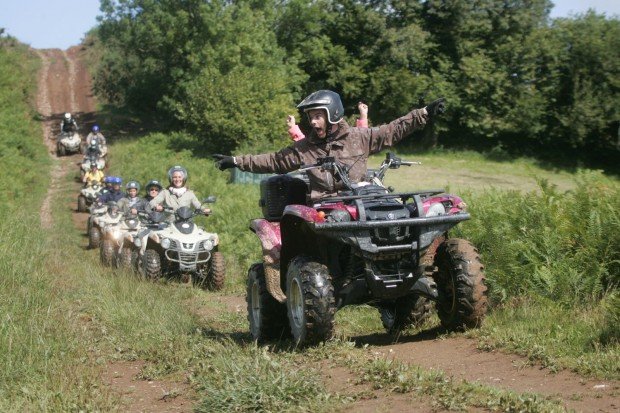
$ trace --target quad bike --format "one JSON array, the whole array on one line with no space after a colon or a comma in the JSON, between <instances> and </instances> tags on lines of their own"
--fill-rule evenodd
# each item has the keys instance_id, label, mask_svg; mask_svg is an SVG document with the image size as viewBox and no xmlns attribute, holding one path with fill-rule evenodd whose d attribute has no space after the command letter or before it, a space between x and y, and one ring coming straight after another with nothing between
<instances>
[{"instance_id":1,"label":"quad bike","mask_svg":"<svg viewBox=\"0 0 620 413\"><path fill-rule=\"evenodd\" d=\"M87 212L89 207L94 203L99 195L102 188L101 184L97 181L93 181L89 185L85 185L81 190L78 196L77 201L77 212Z\"/></svg>"},{"instance_id":2,"label":"quad bike","mask_svg":"<svg viewBox=\"0 0 620 413\"><path fill-rule=\"evenodd\" d=\"M100 248L104 231L107 226L116 224L121 220L122 216L116 202L109 202L108 204L102 206L94 204L91 208L92 213L89 219L88 226L89 248Z\"/></svg>"},{"instance_id":3,"label":"quad bike","mask_svg":"<svg viewBox=\"0 0 620 413\"><path fill-rule=\"evenodd\" d=\"M386 171L408 164L388 153L380 169L369 177L372 182L350 183L346 168L330 157L319 159L317 164L302 169L319 168L340 180L344 189L336 196L322 199L311 206L306 205L307 185L301 180L284 175L267 178L261 184L261 202L264 218L252 220L251 227L262 243L263 262L252 265L248 272L247 294L248 316L252 337L260 341L291 335L297 345L318 343L333 336L335 311L348 305L367 304L378 308L386 331L393 333L419 323L428 316L431 301L435 302L439 318L443 326L451 330L479 327L485 315L487 307L487 291L483 269L477 250L467 240L448 237L448 230L457 224L470 218L464 202L457 196L445 194L441 189L396 193L381 184Z\"/></svg>"},{"instance_id":4,"label":"quad bike","mask_svg":"<svg viewBox=\"0 0 620 413\"><path fill-rule=\"evenodd\" d=\"M151 224L147 225L148 229L142 232L135 238L134 245L139 248L139 270L147 278L154 280L158 279L163 275L179 274L182 279L188 279L203 288L211 290L219 290L224 286L225 270L225 262L222 253L218 251L219 238L216 233L210 233L193 223L193 217L205 214L200 210L193 211L188 207L182 207L173 212L170 208L164 210L169 213L174 213L174 223L163 223L163 213ZM209 197L205 202L215 202L215 197Z\"/></svg>"},{"instance_id":5,"label":"quad bike","mask_svg":"<svg viewBox=\"0 0 620 413\"><path fill-rule=\"evenodd\" d=\"M104 227L102 237L103 239L100 245L100 257L103 265L131 270L135 269L137 258L137 253L133 247L133 238L137 235L141 228L141 223L137 215L128 213L123 216L118 222L109 224Z\"/></svg>"},{"instance_id":6,"label":"quad bike","mask_svg":"<svg viewBox=\"0 0 620 413\"><path fill-rule=\"evenodd\" d=\"M80 175L82 179L86 173L90 170L93 164L97 165L97 168L101 171L103 171L106 165L105 159L101 156L85 156L82 161L80 165Z\"/></svg>"},{"instance_id":7,"label":"quad bike","mask_svg":"<svg viewBox=\"0 0 620 413\"><path fill-rule=\"evenodd\" d=\"M64 156L68 154L80 152L81 142L82 141L80 135L76 132L61 132L57 139L57 146L56 148L57 156Z\"/></svg>"}]
</instances>

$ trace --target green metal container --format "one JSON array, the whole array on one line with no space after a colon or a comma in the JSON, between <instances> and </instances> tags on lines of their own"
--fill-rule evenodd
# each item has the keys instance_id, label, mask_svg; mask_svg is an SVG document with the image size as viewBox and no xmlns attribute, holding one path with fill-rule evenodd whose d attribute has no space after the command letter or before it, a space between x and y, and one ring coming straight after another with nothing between
<instances>
[{"instance_id":1,"label":"green metal container","mask_svg":"<svg viewBox=\"0 0 620 413\"><path fill-rule=\"evenodd\" d=\"M245 172L240 170L236 168L232 168L229 182L237 184L259 184L262 179L274 176L274 174L260 174L249 172Z\"/></svg>"}]
</instances>

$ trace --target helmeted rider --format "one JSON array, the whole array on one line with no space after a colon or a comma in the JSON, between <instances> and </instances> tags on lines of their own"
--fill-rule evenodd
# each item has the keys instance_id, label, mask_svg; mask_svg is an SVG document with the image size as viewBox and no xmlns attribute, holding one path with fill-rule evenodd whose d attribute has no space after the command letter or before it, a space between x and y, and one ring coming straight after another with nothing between
<instances>
[{"instance_id":1,"label":"helmeted rider","mask_svg":"<svg viewBox=\"0 0 620 413\"><path fill-rule=\"evenodd\" d=\"M90 146L93 140L96 141L101 153L101 156L106 156L107 152L107 142L105 136L101 133L99 125L95 125L91 129L91 131L88 135L86 139L86 149Z\"/></svg>"},{"instance_id":2,"label":"helmeted rider","mask_svg":"<svg viewBox=\"0 0 620 413\"><path fill-rule=\"evenodd\" d=\"M420 109L414 109L405 115L387 124L371 128L350 127L344 118L344 109L339 94L329 90L319 90L306 97L297 107L307 115L312 129L308 137L295 142L290 146L274 153L236 156L214 155L220 170L236 167L244 171L259 173L285 173L299 169L303 165L312 165L321 157L330 156L346 166L352 183L360 182L366 175L368 158L370 154L376 153L399 142L415 130L426 125L429 119L445 111L444 98L439 99ZM308 175L312 200L317 200L323 197L334 195L343 187L342 181L336 179L330 172L317 169L308 170Z\"/></svg>"},{"instance_id":3,"label":"helmeted rider","mask_svg":"<svg viewBox=\"0 0 620 413\"><path fill-rule=\"evenodd\" d=\"M164 211L164 206L170 208L174 211L181 207L188 207L192 206L196 209L200 209L202 205L194 193L194 192L187 188L186 183L188 176L187 170L181 166L174 166L168 170L168 178L170 186L167 189L163 190L149 202L149 208L159 211ZM208 208L203 208L203 212L208 215L212 211ZM172 216L168 220L173 220Z\"/></svg>"},{"instance_id":4,"label":"helmeted rider","mask_svg":"<svg viewBox=\"0 0 620 413\"><path fill-rule=\"evenodd\" d=\"M137 205L136 209L140 212L141 211L149 212L151 209L149 206L149 202L155 198L162 190L163 188L161 184L158 180L153 179L148 182L145 187L145 191L146 193L144 197L140 201Z\"/></svg>"},{"instance_id":5,"label":"helmeted rider","mask_svg":"<svg viewBox=\"0 0 620 413\"><path fill-rule=\"evenodd\" d=\"M124 197L124 193L121 190L122 180L123 179L117 176L114 176L110 179L112 186L106 193L97 198L97 203L101 204L105 204L112 201L117 202Z\"/></svg>"},{"instance_id":6,"label":"helmeted rider","mask_svg":"<svg viewBox=\"0 0 620 413\"><path fill-rule=\"evenodd\" d=\"M118 201L119 209L125 214L129 212L134 215L138 213L141 208L144 208L143 199L138 196L140 189L140 185L137 181L131 180L133 181L128 181L125 187L126 193L124 197Z\"/></svg>"},{"instance_id":7,"label":"helmeted rider","mask_svg":"<svg viewBox=\"0 0 620 413\"><path fill-rule=\"evenodd\" d=\"M105 177L103 172L99 170L96 163L92 163L89 171L84 175L83 179L83 183L87 186L91 186L96 182L100 184L104 182Z\"/></svg>"},{"instance_id":8,"label":"helmeted rider","mask_svg":"<svg viewBox=\"0 0 620 413\"><path fill-rule=\"evenodd\" d=\"M71 134L78 131L78 126L75 120L72 116L71 113L68 112L64 114L64 115L60 125L60 129L61 133L66 133Z\"/></svg>"},{"instance_id":9,"label":"helmeted rider","mask_svg":"<svg viewBox=\"0 0 620 413\"><path fill-rule=\"evenodd\" d=\"M102 154L100 146L98 143L97 139L92 139L85 149L85 157L91 159L96 159L102 156Z\"/></svg>"}]
</instances>

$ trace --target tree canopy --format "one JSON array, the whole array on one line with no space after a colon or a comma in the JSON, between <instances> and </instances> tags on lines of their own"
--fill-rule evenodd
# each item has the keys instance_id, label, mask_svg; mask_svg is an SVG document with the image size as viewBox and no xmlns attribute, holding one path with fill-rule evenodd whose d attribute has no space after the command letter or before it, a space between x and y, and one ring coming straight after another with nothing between
<instances>
[{"instance_id":1,"label":"tree canopy","mask_svg":"<svg viewBox=\"0 0 620 413\"><path fill-rule=\"evenodd\" d=\"M102 0L100 23L95 33L100 57L96 74L96 90L109 100L135 110L156 111L190 130L206 148L227 151L276 148L286 143L285 116L295 111L293 104L316 89L331 89L340 93L348 115L354 117L358 100L369 104L372 124L385 123L434 98L445 96L450 110L433 127L431 144L488 149L498 147L510 152L544 156L571 157L580 160L603 157L612 163L620 159L619 125L620 47L620 21L590 12L568 19L549 20L550 0L516 0L504 3L493 0L266 0L213 1L197 0Z\"/></svg>"}]
</instances>

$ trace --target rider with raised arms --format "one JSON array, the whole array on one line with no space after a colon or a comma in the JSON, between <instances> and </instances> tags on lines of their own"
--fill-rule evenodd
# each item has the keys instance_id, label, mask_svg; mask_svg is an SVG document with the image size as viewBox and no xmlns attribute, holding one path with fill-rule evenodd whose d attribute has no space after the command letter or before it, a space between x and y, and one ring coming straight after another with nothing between
<instances>
[{"instance_id":1,"label":"rider with raised arms","mask_svg":"<svg viewBox=\"0 0 620 413\"><path fill-rule=\"evenodd\" d=\"M350 127L344 118L344 110L339 94L328 90L320 90L307 96L297 107L307 114L312 130L307 138L295 142L290 146L274 153L255 155L230 156L222 155L214 155L221 170L236 167L244 171L259 173L285 173L296 170L305 165L312 165L321 157L333 157L347 168L350 180L354 183L361 181L366 175L368 158L370 154L376 153L397 143L417 129L424 127L430 118L443 112L445 108L444 99L439 99L420 109L414 109L405 115L387 124L371 128ZM338 190L343 189L341 181L334 179L331 172L318 169L307 170L310 183L311 199L315 200L336 194Z\"/></svg>"}]
</instances>

